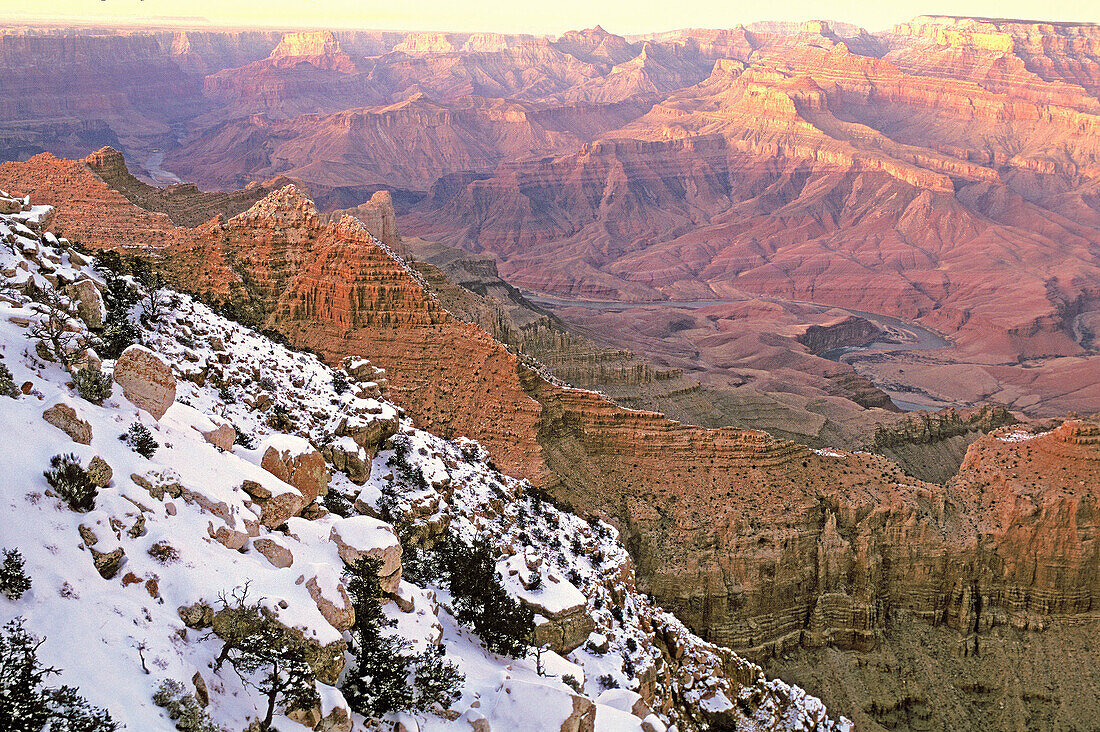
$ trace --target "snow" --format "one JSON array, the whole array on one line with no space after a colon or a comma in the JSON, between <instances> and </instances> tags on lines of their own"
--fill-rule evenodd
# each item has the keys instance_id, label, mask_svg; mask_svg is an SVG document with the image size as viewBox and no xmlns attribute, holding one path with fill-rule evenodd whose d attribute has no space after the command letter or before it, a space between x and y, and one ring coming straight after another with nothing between
<instances>
[{"instance_id":1,"label":"snow","mask_svg":"<svg viewBox=\"0 0 1100 732\"><path fill-rule=\"evenodd\" d=\"M340 539L344 543L361 552L365 552L375 549L386 549L400 545L398 539L392 527L384 522L370 516L355 516L338 519L333 523L332 530Z\"/></svg>"},{"instance_id":2,"label":"snow","mask_svg":"<svg viewBox=\"0 0 1100 732\"><path fill-rule=\"evenodd\" d=\"M1000 441L1007 443L1018 443L1032 440L1039 435L1023 429L1015 428L998 434L997 437Z\"/></svg>"}]
</instances>

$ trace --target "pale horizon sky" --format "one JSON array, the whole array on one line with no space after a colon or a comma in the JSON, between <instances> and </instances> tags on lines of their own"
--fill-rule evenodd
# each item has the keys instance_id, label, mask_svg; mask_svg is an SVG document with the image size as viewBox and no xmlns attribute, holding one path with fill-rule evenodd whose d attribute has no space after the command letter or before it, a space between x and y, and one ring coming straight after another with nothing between
<instances>
[{"instance_id":1,"label":"pale horizon sky","mask_svg":"<svg viewBox=\"0 0 1100 732\"><path fill-rule=\"evenodd\" d=\"M550 34L600 25L611 32L627 35L689 27L725 28L761 20L799 21L821 19L849 22L876 32L921 14L981 16L1069 22L1100 22L1100 3L1095 0L953 0L897 0L889 3L848 0L788 0L772 3L713 0L556 0L552 2L512 2L508 0L393 0L386 2L355 0L74 0L0 0L0 23L35 20L82 20L103 23L164 23L166 19L185 18L214 25L291 28L342 28Z\"/></svg>"}]
</instances>

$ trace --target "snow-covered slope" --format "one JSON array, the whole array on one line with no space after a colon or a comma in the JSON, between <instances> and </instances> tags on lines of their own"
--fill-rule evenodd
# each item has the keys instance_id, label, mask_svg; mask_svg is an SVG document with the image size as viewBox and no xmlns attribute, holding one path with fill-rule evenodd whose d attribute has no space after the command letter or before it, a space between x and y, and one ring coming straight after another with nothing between
<instances>
[{"instance_id":1,"label":"snow-covered slope","mask_svg":"<svg viewBox=\"0 0 1100 732\"><path fill-rule=\"evenodd\" d=\"M320 708L275 717L279 730L371 728L363 718L348 713L339 686L352 610L342 577L347 555L366 552L383 559L383 584L394 596L383 608L415 651L439 643L465 676L461 696L450 708L387 719L405 730L688 730L708 727L769 730L847 729L847 721L832 722L819 701L780 681L767 681L757 667L698 638L636 591L630 559L612 526L585 520L548 503L528 484L500 474L480 446L422 433L385 396L385 376L364 360L346 364L347 390L334 389L334 371L309 354L291 351L183 296L172 296L157 320L140 326L141 354L172 371L168 378L105 360L103 372L116 371L112 394L98 405L79 397L69 371L51 360L30 334L45 316L41 293L67 293L72 331L83 337L105 314L97 294L79 281L104 282L84 257L44 230L50 211L0 194L0 321L0 360L12 373L16 396L0 396L0 547L22 552L33 587L17 601L0 596L0 621L23 616L28 630L45 640L39 651L42 661L63 670L60 678L132 730L173 730L177 725L152 699L162 681L177 680L189 692L208 697L209 716L226 730L245 730L263 715L267 701L227 667L213 668L223 642L209 626L220 598L247 586L248 593L313 649ZM536 611L538 644L557 649L519 659L495 656L449 614L451 599L427 571L434 548L445 536L487 539L500 555L496 566L509 592ZM93 511L78 513L52 493L43 475L52 455L71 453L102 482ZM160 447L147 459L120 439L136 423L144 424ZM168 393L170 404L158 420L147 403ZM76 352L77 365L98 362L94 352Z\"/></svg>"}]
</instances>

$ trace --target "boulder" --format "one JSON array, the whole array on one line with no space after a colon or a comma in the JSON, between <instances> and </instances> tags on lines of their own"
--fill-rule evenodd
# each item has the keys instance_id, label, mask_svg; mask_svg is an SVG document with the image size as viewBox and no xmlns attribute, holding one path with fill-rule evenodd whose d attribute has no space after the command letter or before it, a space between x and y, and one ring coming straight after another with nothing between
<instances>
[{"instance_id":1,"label":"boulder","mask_svg":"<svg viewBox=\"0 0 1100 732\"><path fill-rule=\"evenodd\" d=\"M118 359L114 368L113 380L120 385L127 400L159 420L175 400L176 381L170 367L160 356L141 346L134 345L127 348Z\"/></svg>"},{"instance_id":2,"label":"boulder","mask_svg":"<svg viewBox=\"0 0 1100 732\"><path fill-rule=\"evenodd\" d=\"M125 553L122 547L118 547L112 551L108 552L100 552L93 547L89 547L95 568L104 579L111 579L116 575L120 568L124 559Z\"/></svg>"},{"instance_id":3,"label":"boulder","mask_svg":"<svg viewBox=\"0 0 1100 732\"><path fill-rule=\"evenodd\" d=\"M185 626L195 629L207 628L213 624L214 612L211 606L204 602L200 601L191 605L178 607L177 612Z\"/></svg>"},{"instance_id":4,"label":"boulder","mask_svg":"<svg viewBox=\"0 0 1100 732\"><path fill-rule=\"evenodd\" d=\"M353 723L348 709L342 706L336 706L313 728L318 732L352 732L353 728Z\"/></svg>"},{"instance_id":5,"label":"boulder","mask_svg":"<svg viewBox=\"0 0 1100 732\"><path fill-rule=\"evenodd\" d=\"M308 504L320 495L327 493L330 474L324 458L309 442L302 438L286 435L273 435L263 442L266 447L261 462L261 467L297 489L302 495L304 503Z\"/></svg>"},{"instance_id":6,"label":"boulder","mask_svg":"<svg viewBox=\"0 0 1100 732\"><path fill-rule=\"evenodd\" d=\"M76 302L78 316L91 330L100 330L105 326L107 312L102 295L93 281L89 279L83 279L65 287L65 293Z\"/></svg>"},{"instance_id":7,"label":"boulder","mask_svg":"<svg viewBox=\"0 0 1100 732\"><path fill-rule=\"evenodd\" d=\"M353 604L344 587L330 567L325 566L315 576L308 579L305 584L306 588L321 614L333 627L342 632L350 629L354 625L355 615Z\"/></svg>"},{"instance_id":8,"label":"boulder","mask_svg":"<svg viewBox=\"0 0 1100 732\"><path fill-rule=\"evenodd\" d=\"M214 529L212 521L208 526L209 533L214 539L226 547L232 550L237 551L241 549L247 544L249 537L247 533L222 525Z\"/></svg>"},{"instance_id":9,"label":"boulder","mask_svg":"<svg viewBox=\"0 0 1100 732\"><path fill-rule=\"evenodd\" d=\"M293 554L290 549L273 539L268 537L253 539L252 546L270 562L275 568L283 568L290 567L293 563Z\"/></svg>"},{"instance_id":10,"label":"boulder","mask_svg":"<svg viewBox=\"0 0 1100 732\"><path fill-rule=\"evenodd\" d=\"M370 476L372 461L366 450L349 437L345 436L336 439L322 448L321 454L335 469L341 471L356 485L364 485Z\"/></svg>"},{"instance_id":11,"label":"boulder","mask_svg":"<svg viewBox=\"0 0 1100 732\"><path fill-rule=\"evenodd\" d=\"M270 487L263 485L256 481L246 480L242 483L241 489L250 495L259 506L261 511L260 522L269 529L274 529L282 525L290 518L299 514L305 506L305 502L301 494L289 486L282 486L286 489L279 493L272 491Z\"/></svg>"},{"instance_id":12,"label":"boulder","mask_svg":"<svg viewBox=\"0 0 1100 732\"><path fill-rule=\"evenodd\" d=\"M595 704L588 698L577 695L571 696L573 708L572 713L563 721L560 728L561 732L593 732L595 724L596 712Z\"/></svg>"},{"instance_id":13,"label":"boulder","mask_svg":"<svg viewBox=\"0 0 1100 732\"><path fill-rule=\"evenodd\" d=\"M57 403L43 412L43 419L64 432L76 443L88 445L92 439L92 429L90 424L80 418L75 408L65 403Z\"/></svg>"},{"instance_id":14,"label":"boulder","mask_svg":"<svg viewBox=\"0 0 1100 732\"><path fill-rule=\"evenodd\" d=\"M402 549L395 531L389 524L368 516L355 516L337 520L331 529L330 538L337 545L339 556L349 566L363 556L374 557L380 561L379 576L380 584L383 591L392 594L398 591L401 578L401 563Z\"/></svg>"},{"instance_id":15,"label":"boulder","mask_svg":"<svg viewBox=\"0 0 1100 732\"><path fill-rule=\"evenodd\" d=\"M205 441L223 450L231 451L236 439L236 432L232 425L227 424L223 424L212 430L201 432Z\"/></svg>"},{"instance_id":16,"label":"boulder","mask_svg":"<svg viewBox=\"0 0 1100 732\"><path fill-rule=\"evenodd\" d=\"M305 660L319 681L329 685L335 684L346 662L345 655L347 644L342 640L323 645L317 641L305 636L300 629L288 627L280 622L269 611L263 610L259 616L249 609L230 606L221 609L214 613L211 624L214 633L220 638L227 641L235 641L246 635L254 633L267 624L276 631L283 633L288 643L301 649Z\"/></svg>"},{"instance_id":17,"label":"boulder","mask_svg":"<svg viewBox=\"0 0 1100 732\"><path fill-rule=\"evenodd\" d=\"M113 471L109 464L101 457L97 455L90 462L86 470L88 476L93 485L101 488L109 485L113 476Z\"/></svg>"}]
</instances>

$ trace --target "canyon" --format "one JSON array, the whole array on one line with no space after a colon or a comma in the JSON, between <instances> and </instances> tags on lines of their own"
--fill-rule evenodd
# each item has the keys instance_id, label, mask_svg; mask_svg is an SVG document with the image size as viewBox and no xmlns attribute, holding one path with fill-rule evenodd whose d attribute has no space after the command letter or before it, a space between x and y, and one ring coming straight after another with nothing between
<instances>
[{"instance_id":1,"label":"canyon","mask_svg":"<svg viewBox=\"0 0 1100 732\"><path fill-rule=\"evenodd\" d=\"M331 362L366 353L385 370L390 395L423 428L445 437L471 437L485 446L503 472L532 480L564 507L616 524L634 561L638 586L703 636L804 684L858 724L916 728L929 723L975 727L990 715L969 701L998 694L1012 702L996 717L998 726L1068 724L1098 711L1033 686L1038 678L1067 678L1065 683L1093 691L1100 682L1089 671L1050 662L1053 648L1078 647L1095 631L1094 603L1100 590L1095 467L1100 448L1100 427L1087 421L1015 424L1007 411L944 415L934 421L907 420L875 434L879 454L807 447L754 430L693 427L655 413L625 409L596 393L565 386L528 355L514 353L480 327L449 313L424 276L383 243L386 199L375 199L375 231L348 214L331 221L293 184L275 189L243 212L187 228L129 201L95 172L110 150L83 161L65 161L47 156L0 166L0 187L59 202L52 224L87 246L117 248L151 257L177 285L211 300L249 297L265 315L265 324ZM925 462L936 449L963 454L937 483L907 474L890 457ZM826 652L864 670L838 680L811 659ZM928 655L943 652L954 658L984 658L988 687L969 685L967 673L979 661L941 662ZM1031 662L1037 676L1010 679L1022 644L1043 649ZM906 668L933 663L937 671L912 685L902 680ZM155 244L134 239L136 220L156 228ZM232 206L238 195L213 194L208 206ZM935 643L920 642L921 626L934 633ZM85 193L69 207L63 202L73 190Z\"/></svg>"},{"instance_id":2,"label":"canyon","mask_svg":"<svg viewBox=\"0 0 1100 732\"><path fill-rule=\"evenodd\" d=\"M621 37L598 27L553 38L491 34L14 28L0 30L0 189L55 208L50 230L93 251L111 249L145 258L175 287L333 364L361 356L385 370L390 396L419 427L444 439L476 439L503 473L530 481L563 508L613 523L630 553L639 588L701 636L801 685L864 729L1067 729L1100 717L1100 681L1089 651L1100 637L1100 547L1097 543L1099 425L1100 369L1094 336L1100 296L1100 26L925 16L878 34L838 23L775 24ZM158 105L143 91L152 83L169 91Z\"/></svg>"}]
</instances>

